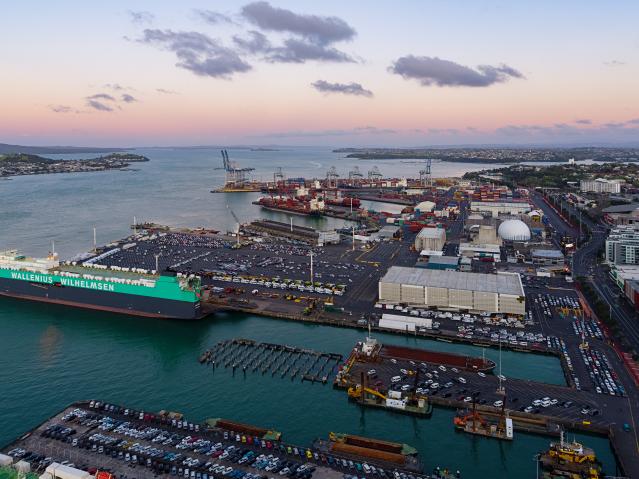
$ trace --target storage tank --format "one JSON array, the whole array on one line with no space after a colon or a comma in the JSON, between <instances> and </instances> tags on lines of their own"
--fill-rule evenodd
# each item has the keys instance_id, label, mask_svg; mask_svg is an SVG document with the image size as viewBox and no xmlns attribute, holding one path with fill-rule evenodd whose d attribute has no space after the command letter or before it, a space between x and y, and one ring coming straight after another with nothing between
<instances>
[{"instance_id":1,"label":"storage tank","mask_svg":"<svg viewBox=\"0 0 639 479\"><path fill-rule=\"evenodd\" d=\"M527 225L522 220L506 220L498 227L498 234L501 239L508 241L529 241L531 238L531 232Z\"/></svg>"}]
</instances>

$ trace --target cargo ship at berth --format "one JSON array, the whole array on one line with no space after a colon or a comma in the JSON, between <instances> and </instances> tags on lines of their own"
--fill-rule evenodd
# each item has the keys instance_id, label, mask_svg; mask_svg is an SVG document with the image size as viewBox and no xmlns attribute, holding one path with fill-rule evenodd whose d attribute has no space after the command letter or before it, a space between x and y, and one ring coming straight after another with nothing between
<instances>
[{"instance_id":1,"label":"cargo ship at berth","mask_svg":"<svg viewBox=\"0 0 639 479\"><path fill-rule=\"evenodd\" d=\"M313 199L313 200L306 202L291 198L271 197L263 197L252 203L258 205L267 210L282 211L293 214L302 215L316 216L318 217L322 215L324 208L324 202Z\"/></svg>"},{"instance_id":2,"label":"cargo ship at berth","mask_svg":"<svg viewBox=\"0 0 639 479\"><path fill-rule=\"evenodd\" d=\"M203 315L200 302L201 288L201 281L198 276L177 274L170 272L161 273L139 269L112 267L93 263L91 258L83 263L67 262L60 262L56 254L51 254L46 258L29 258L12 251L0 252L0 296L43 302L131 315L162 318L197 319Z\"/></svg>"}]
</instances>

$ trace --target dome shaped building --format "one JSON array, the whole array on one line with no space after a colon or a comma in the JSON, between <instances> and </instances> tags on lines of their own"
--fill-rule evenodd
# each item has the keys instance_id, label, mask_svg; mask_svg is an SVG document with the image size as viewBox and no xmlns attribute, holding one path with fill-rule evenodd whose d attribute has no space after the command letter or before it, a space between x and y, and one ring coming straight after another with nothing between
<instances>
[{"instance_id":1,"label":"dome shaped building","mask_svg":"<svg viewBox=\"0 0 639 479\"><path fill-rule=\"evenodd\" d=\"M531 238L531 232L527 225L522 220L506 220L499 225L498 234L500 238L505 241L529 241Z\"/></svg>"}]
</instances>

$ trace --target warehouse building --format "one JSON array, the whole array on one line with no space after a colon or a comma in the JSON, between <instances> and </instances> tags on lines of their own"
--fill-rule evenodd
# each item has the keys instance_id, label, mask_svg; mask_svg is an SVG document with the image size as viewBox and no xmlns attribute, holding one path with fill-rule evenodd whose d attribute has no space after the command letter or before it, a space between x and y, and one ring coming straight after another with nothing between
<instances>
[{"instance_id":1,"label":"warehouse building","mask_svg":"<svg viewBox=\"0 0 639 479\"><path fill-rule=\"evenodd\" d=\"M446 239L446 232L444 228L433 228L425 227L420 230L415 240L415 251L421 251L425 250L434 251L441 251L445 245Z\"/></svg>"},{"instance_id":2,"label":"warehouse building","mask_svg":"<svg viewBox=\"0 0 639 479\"><path fill-rule=\"evenodd\" d=\"M501 272L494 274L431 270L427 269L393 266L379 282L379 301L383 303L402 304L443 309L521 315L525 315L525 296L519 273Z\"/></svg>"},{"instance_id":3,"label":"warehouse building","mask_svg":"<svg viewBox=\"0 0 639 479\"><path fill-rule=\"evenodd\" d=\"M494 217L505 214L510 215L518 215L530 212L532 209L530 205L525 202L503 201L498 202L476 201L470 201L470 209L472 212L485 214Z\"/></svg>"}]
</instances>

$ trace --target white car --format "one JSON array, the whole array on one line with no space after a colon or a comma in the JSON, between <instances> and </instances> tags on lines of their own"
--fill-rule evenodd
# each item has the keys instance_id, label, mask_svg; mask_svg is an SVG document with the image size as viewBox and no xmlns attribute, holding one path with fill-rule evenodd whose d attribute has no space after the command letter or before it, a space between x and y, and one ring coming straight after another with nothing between
<instances>
[{"instance_id":1,"label":"white car","mask_svg":"<svg viewBox=\"0 0 639 479\"><path fill-rule=\"evenodd\" d=\"M401 376L395 376L391 378L391 382L393 383L397 383L397 382L401 381Z\"/></svg>"},{"instance_id":2,"label":"white car","mask_svg":"<svg viewBox=\"0 0 639 479\"><path fill-rule=\"evenodd\" d=\"M460 383L465 384L467 383L465 382L467 382L465 378L461 377L459 377L458 380Z\"/></svg>"},{"instance_id":3,"label":"white car","mask_svg":"<svg viewBox=\"0 0 639 479\"><path fill-rule=\"evenodd\" d=\"M479 373L478 371L478 375L483 378L487 377L486 376L486 374L480 371Z\"/></svg>"},{"instance_id":4,"label":"white car","mask_svg":"<svg viewBox=\"0 0 639 479\"><path fill-rule=\"evenodd\" d=\"M501 407L503 406L503 402L502 400L498 400L493 403L494 407Z\"/></svg>"}]
</instances>

